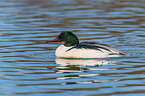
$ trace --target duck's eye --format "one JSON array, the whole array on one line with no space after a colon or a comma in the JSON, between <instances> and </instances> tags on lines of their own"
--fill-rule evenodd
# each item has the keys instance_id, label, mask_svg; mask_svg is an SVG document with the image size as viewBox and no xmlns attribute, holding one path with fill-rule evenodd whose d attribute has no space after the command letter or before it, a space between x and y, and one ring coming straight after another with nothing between
<instances>
[{"instance_id":1,"label":"duck's eye","mask_svg":"<svg viewBox=\"0 0 145 96\"><path fill-rule=\"evenodd\" d=\"M60 39L64 39L62 38L65 36L61 35L59 37Z\"/></svg>"}]
</instances>

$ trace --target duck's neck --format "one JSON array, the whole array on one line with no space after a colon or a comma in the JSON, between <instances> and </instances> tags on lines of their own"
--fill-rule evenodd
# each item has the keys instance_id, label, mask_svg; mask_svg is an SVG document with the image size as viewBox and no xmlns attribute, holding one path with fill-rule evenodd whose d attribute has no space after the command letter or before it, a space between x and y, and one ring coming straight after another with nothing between
<instances>
[{"instance_id":1,"label":"duck's neck","mask_svg":"<svg viewBox=\"0 0 145 96\"><path fill-rule=\"evenodd\" d=\"M64 45L64 46L68 47L75 46L76 46L80 43L66 43L62 45Z\"/></svg>"},{"instance_id":2,"label":"duck's neck","mask_svg":"<svg viewBox=\"0 0 145 96\"><path fill-rule=\"evenodd\" d=\"M68 40L64 42L64 46L68 47L73 46L77 46L79 44L79 40L77 39L73 39L75 40Z\"/></svg>"},{"instance_id":3,"label":"duck's neck","mask_svg":"<svg viewBox=\"0 0 145 96\"><path fill-rule=\"evenodd\" d=\"M69 37L68 39L64 41L64 46L68 47L72 46L76 46L80 43L79 42L78 38L74 38L73 36L73 38Z\"/></svg>"}]
</instances>

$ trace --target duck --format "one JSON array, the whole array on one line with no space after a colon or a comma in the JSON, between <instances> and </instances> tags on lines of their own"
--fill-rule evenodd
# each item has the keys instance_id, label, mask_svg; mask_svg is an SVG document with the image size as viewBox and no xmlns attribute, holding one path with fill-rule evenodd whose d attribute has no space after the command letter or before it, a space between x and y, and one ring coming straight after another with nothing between
<instances>
[{"instance_id":1,"label":"duck","mask_svg":"<svg viewBox=\"0 0 145 96\"><path fill-rule=\"evenodd\" d=\"M121 51L114 48L110 47L109 46L105 44L101 44L96 42L80 42L76 35L69 31L63 31L53 40L46 41L46 43L55 42L62 42L62 45L61 45L57 48L55 52L55 56L59 58L89 58L87 59L92 58L100 58L117 57L131 57L132 55L127 54Z\"/></svg>"}]
</instances>

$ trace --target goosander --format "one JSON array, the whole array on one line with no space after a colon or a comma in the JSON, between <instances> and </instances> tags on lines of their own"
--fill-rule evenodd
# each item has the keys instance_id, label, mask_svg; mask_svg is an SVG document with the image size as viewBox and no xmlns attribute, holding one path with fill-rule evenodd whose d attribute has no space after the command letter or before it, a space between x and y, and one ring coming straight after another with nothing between
<instances>
[{"instance_id":1,"label":"goosander","mask_svg":"<svg viewBox=\"0 0 145 96\"><path fill-rule=\"evenodd\" d=\"M107 46L107 45L94 42L80 42L79 44L79 41L76 35L75 36L72 32L68 31L64 31L62 32L58 35L56 39L48 41L46 41L46 43L53 42L63 42L63 45L61 45L56 49L55 54L56 57L65 58L99 58L116 57L131 57L132 55L127 54L121 51Z\"/></svg>"}]
</instances>

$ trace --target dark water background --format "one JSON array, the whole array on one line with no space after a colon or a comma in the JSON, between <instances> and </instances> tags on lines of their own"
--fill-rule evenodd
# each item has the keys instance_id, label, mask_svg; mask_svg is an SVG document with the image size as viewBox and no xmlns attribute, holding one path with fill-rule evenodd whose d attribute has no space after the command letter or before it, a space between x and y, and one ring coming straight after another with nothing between
<instances>
[{"instance_id":1,"label":"dark water background","mask_svg":"<svg viewBox=\"0 0 145 96\"><path fill-rule=\"evenodd\" d=\"M0 95L3 96L145 96L145 26L145 0L1 0L0 3L0 73ZM56 59L54 55L55 49L61 44L55 43L51 44L47 44L43 43L47 40L50 40L54 38L58 35L60 31L72 31L78 36L80 40L85 41L93 41L106 44L110 46L136 56L132 58L125 57L121 58L109 58L98 60L76 60L60 59Z\"/></svg>"}]
</instances>

